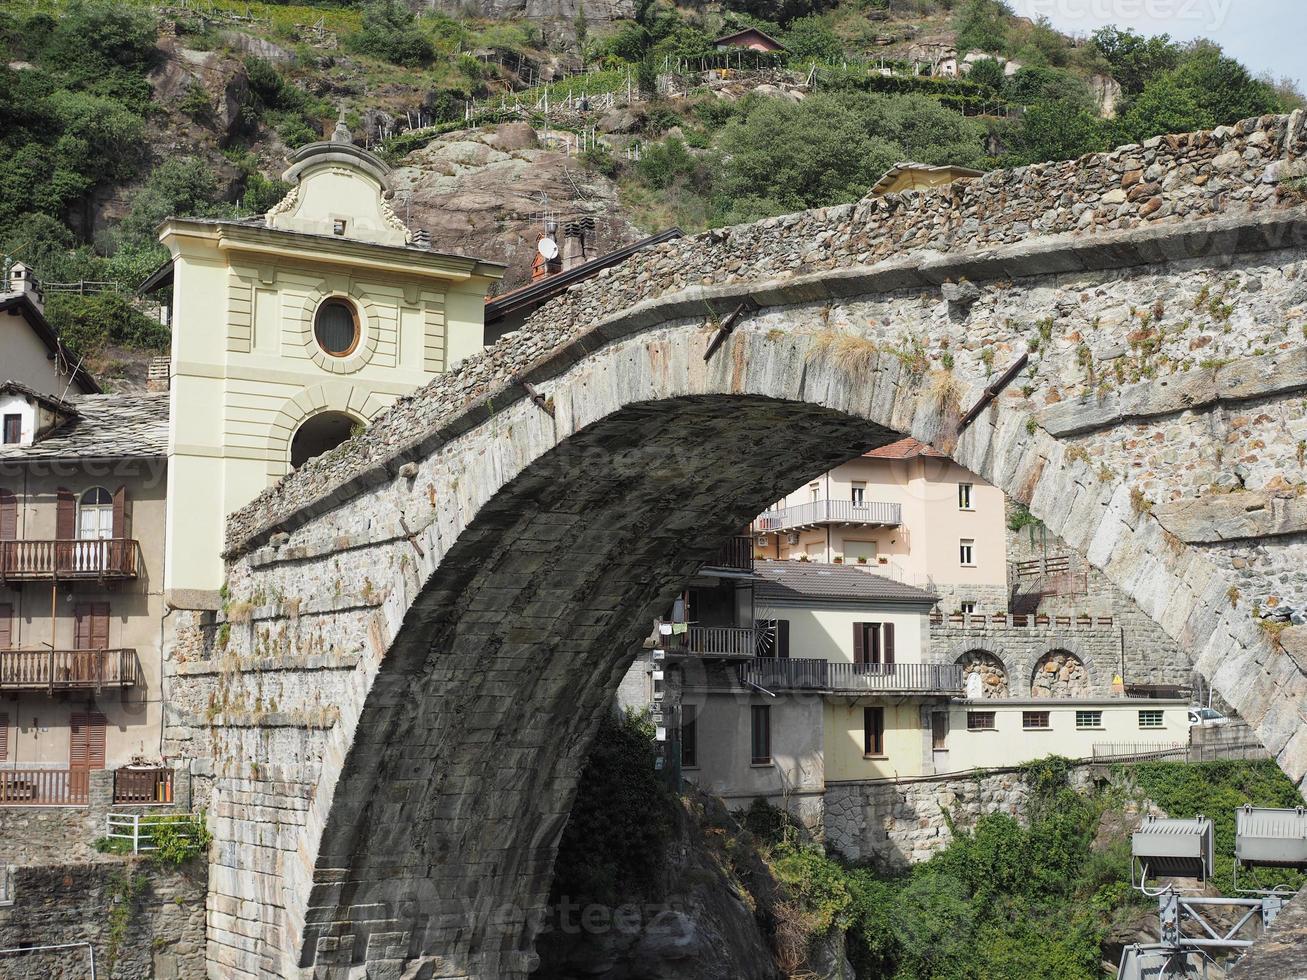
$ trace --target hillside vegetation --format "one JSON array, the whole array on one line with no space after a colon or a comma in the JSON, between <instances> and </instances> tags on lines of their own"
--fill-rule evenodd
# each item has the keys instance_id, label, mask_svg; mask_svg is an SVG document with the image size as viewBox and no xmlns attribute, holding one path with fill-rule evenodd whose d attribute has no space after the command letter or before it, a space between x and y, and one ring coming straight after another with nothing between
<instances>
[{"instance_id":1,"label":"hillside vegetation","mask_svg":"<svg viewBox=\"0 0 1307 980\"><path fill-rule=\"evenodd\" d=\"M761 802L729 816L708 797L675 798L657 779L648 727L630 718L603 726L586 768L557 859L553 901L605 906L714 908L704 890L719 889L741 896L757 924L756 938L776 977L813 977L823 950L843 949L858 980L976 980L986 978L1090 980L1103 975L1099 964L1119 956L1119 945L1156 926L1156 904L1131 888L1129 832L1151 807L1177 817L1207 814L1216 824L1217 889L1232 895L1233 810L1244 803L1279 807L1301 805L1302 798L1274 762L1150 763L1116 767L1108 786L1084 792L1068 786L1069 761L1052 757L1022 767L1030 791L1029 820L1019 821L1002 812L983 816L971 830L956 829L950 846L905 873L887 874L870 865L849 865L804 838L782 812ZM597 943L611 959L614 945L603 933L570 940L550 932L541 944L543 977L569 977L566 964L600 960L596 947L583 952L576 947ZM678 962L679 975L717 975L695 963ZM1280 872L1270 884L1302 881L1293 872ZM676 812L688 812L692 827L677 826ZM657 963L644 962L642 975L657 975Z\"/></svg>"},{"instance_id":2,"label":"hillside vegetation","mask_svg":"<svg viewBox=\"0 0 1307 980\"><path fill-rule=\"evenodd\" d=\"M1183 45L1109 27L1078 43L1042 24L1016 18L998 0L728 0L721 13L638 0L631 20L591 24L584 9L564 22L499 21L412 10L398 0L307 7L215 0L202 11L150 5L142 0L0 0L0 252L31 264L45 282L105 282L108 291L93 295L51 295L48 314L73 345L94 359L113 347L158 348L167 336L123 296L165 257L153 234L164 216L260 214L286 191L279 178L287 153L319 137L341 110L356 136L395 161L465 122L503 119L497 99L521 99L528 120L557 132L598 126L577 165L618 186L624 213L645 232L675 223L692 230L858 199L887 167L900 160L988 167L1072 156L1161 133L1208 127L1295 106L1301 100L1290 86L1256 78L1212 43ZM727 85L708 87L698 69L712 63L715 35L745 25L757 25L786 44L785 55L752 57ZM917 45L941 41L988 54L965 78L916 77L909 66ZM644 94L630 108L546 123L533 109L549 88L553 98L629 91ZM683 97L659 98L660 78L671 79ZM1120 88L1111 113L1103 99L1107 79ZM1007 58L1022 66L1005 75Z\"/></svg>"}]
</instances>

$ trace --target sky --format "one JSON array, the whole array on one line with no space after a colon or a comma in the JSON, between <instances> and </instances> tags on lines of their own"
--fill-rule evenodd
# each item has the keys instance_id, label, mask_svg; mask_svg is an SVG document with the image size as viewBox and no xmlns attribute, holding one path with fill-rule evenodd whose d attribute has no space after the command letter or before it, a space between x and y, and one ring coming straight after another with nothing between
<instances>
[{"instance_id":1,"label":"sky","mask_svg":"<svg viewBox=\"0 0 1307 980\"><path fill-rule=\"evenodd\" d=\"M1008 0L1016 14L1031 17L1046 16L1054 27L1067 34L1087 34L1108 23L1149 35L1167 33L1180 42L1203 36L1214 40L1256 74L1269 71L1275 79L1287 77L1295 80L1301 89L1307 80L1307 0Z\"/></svg>"}]
</instances>

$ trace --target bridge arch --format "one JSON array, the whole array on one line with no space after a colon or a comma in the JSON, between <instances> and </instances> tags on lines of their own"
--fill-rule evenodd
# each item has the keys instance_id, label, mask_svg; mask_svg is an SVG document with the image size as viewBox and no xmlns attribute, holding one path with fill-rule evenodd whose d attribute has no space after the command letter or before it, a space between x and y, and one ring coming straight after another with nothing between
<instances>
[{"instance_id":1,"label":"bridge arch","mask_svg":"<svg viewBox=\"0 0 1307 980\"><path fill-rule=\"evenodd\" d=\"M1164 526L1138 486L1101 463L1114 426L1220 408L1197 380L1163 413L1147 402L1154 383L1060 407L1081 359L1074 342L1024 386L999 396L965 429L960 416L1043 328L986 320L939 295L938 281L1013 277L974 307L1050 309L1077 296L1076 323L1088 328L1095 295L1109 295L1117 266L1192 262L1176 274L1202 279L1206 261L1189 245L1120 236L1095 244L1006 253L764 279L739 286L689 287L579 318L547 319L382 414L367 433L309 464L229 520L229 595L255 608L224 659L249 664L194 692L195 705L210 705L215 874L211 875L210 956L232 975L348 977L352 971L523 978L578 771L600 715L652 617L732 533L788 488L905 433L932 444L1024 504L1196 655L1197 668L1259 729L1268 747L1297 778L1307 767L1303 677L1230 596L1229 570ZM1166 275L1133 269L1130 296L1146 310ZM246 713L255 693L277 693L276 719ZM1287 246L1257 267L1261 279L1300 255ZM912 338L947 336L948 366ZM994 363L965 345L982 325ZM1228 276L1226 252L1209 264Z\"/></svg>"}]
</instances>

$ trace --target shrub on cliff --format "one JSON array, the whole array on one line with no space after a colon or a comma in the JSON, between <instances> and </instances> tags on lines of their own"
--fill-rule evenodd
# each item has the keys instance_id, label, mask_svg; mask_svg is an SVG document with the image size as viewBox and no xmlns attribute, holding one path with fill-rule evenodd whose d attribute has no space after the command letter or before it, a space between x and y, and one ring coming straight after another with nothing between
<instances>
[{"instance_id":1,"label":"shrub on cliff","mask_svg":"<svg viewBox=\"0 0 1307 980\"><path fill-rule=\"evenodd\" d=\"M434 48L429 38L416 25L415 15L403 4L395 0L375 0L364 7L361 26L357 31L346 36L345 43L350 50L408 67L428 65L434 57Z\"/></svg>"}]
</instances>

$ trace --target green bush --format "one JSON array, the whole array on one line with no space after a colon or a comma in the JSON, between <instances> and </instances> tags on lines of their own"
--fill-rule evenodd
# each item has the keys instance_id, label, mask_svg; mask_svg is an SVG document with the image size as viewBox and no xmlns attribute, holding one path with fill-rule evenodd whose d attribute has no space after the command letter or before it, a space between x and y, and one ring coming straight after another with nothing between
<instances>
[{"instance_id":1,"label":"green bush","mask_svg":"<svg viewBox=\"0 0 1307 980\"><path fill-rule=\"evenodd\" d=\"M837 61L843 56L843 50L839 40L826 20L817 16L806 16L793 20L784 36L785 47L791 59L795 61L817 60L822 61Z\"/></svg>"},{"instance_id":2,"label":"green bush","mask_svg":"<svg viewBox=\"0 0 1307 980\"><path fill-rule=\"evenodd\" d=\"M699 173L698 159L690 153L683 141L673 136L665 140L645 145L637 165L638 172L649 185L658 189L665 189L678 182L693 182Z\"/></svg>"},{"instance_id":3,"label":"green bush","mask_svg":"<svg viewBox=\"0 0 1307 980\"><path fill-rule=\"evenodd\" d=\"M79 354L90 356L101 354L109 344L151 351L166 351L170 341L169 330L156 320L140 311L125 294L114 291L106 291L90 295L54 294L49 297L45 312L47 318L67 345Z\"/></svg>"},{"instance_id":4,"label":"green bush","mask_svg":"<svg viewBox=\"0 0 1307 980\"><path fill-rule=\"evenodd\" d=\"M431 40L416 26L414 14L399 0L373 0L364 7L360 29L346 36L345 43L350 50L408 67L415 67L429 64L435 53Z\"/></svg>"},{"instance_id":5,"label":"green bush","mask_svg":"<svg viewBox=\"0 0 1307 980\"><path fill-rule=\"evenodd\" d=\"M155 849L150 854L153 861L177 866L202 856L207 853L213 838L207 828L204 813L188 814L181 818L165 817L147 817L142 820L143 831L147 828Z\"/></svg>"}]
</instances>

